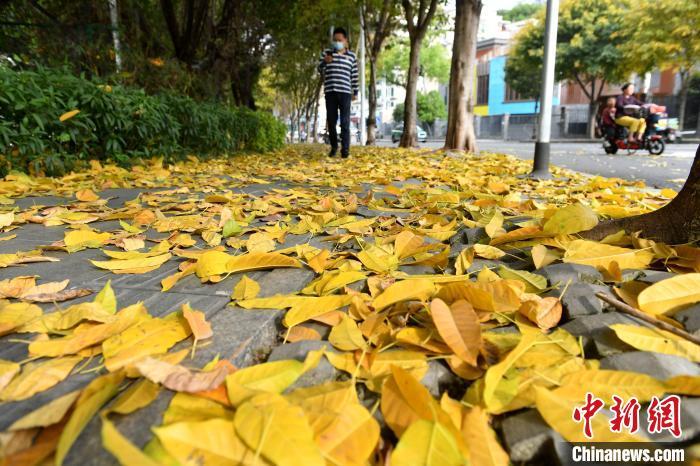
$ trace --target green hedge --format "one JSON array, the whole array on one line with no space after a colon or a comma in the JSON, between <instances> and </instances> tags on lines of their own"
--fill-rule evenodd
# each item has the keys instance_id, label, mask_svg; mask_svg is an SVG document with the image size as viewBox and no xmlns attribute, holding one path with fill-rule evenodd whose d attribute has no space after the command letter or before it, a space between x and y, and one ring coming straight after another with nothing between
<instances>
[{"instance_id":1,"label":"green hedge","mask_svg":"<svg viewBox=\"0 0 700 466\"><path fill-rule=\"evenodd\" d=\"M186 97L167 93L148 95L139 89L98 83L58 70L16 71L0 65L0 175L11 169L58 174L74 169L90 159L110 160L125 166L145 157L161 156L170 161L191 154L199 156L225 156L241 150L268 151L282 147L285 137L285 126L270 114L208 102L198 102ZM61 122L60 116L72 110L80 110L76 115Z\"/></svg>"}]
</instances>

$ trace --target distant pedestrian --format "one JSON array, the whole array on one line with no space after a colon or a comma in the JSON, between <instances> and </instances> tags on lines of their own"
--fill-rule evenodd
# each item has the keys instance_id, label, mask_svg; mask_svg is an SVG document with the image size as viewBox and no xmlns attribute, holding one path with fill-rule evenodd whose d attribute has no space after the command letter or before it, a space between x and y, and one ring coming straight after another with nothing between
<instances>
[{"instance_id":1,"label":"distant pedestrian","mask_svg":"<svg viewBox=\"0 0 700 466\"><path fill-rule=\"evenodd\" d=\"M318 69L324 78L324 88L327 118L327 128L331 149L329 153L331 157L336 156L338 145L338 137L336 129L337 119L340 114L341 140L341 156L346 159L349 155L350 137L350 118L351 102L357 98L358 90L358 72L356 55L348 49L347 31L339 27L334 29L332 47L324 51L319 61Z\"/></svg>"}]
</instances>

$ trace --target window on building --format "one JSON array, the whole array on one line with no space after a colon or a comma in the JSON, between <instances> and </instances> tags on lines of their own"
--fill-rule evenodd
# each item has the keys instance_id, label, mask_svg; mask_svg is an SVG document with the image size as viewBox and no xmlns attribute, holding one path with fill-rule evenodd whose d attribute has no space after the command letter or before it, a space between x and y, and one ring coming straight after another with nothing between
<instances>
[{"instance_id":1,"label":"window on building","mask_svg":"<svg viewBox=\"0 0 700 466\"><path fill-rule=\"evenodd\" d=\"M377 89L376 92L376 96L379 100L381 97L381 89Z\"/></svg>"},{"instance_id":2,"label":"window on building","mask_svg":"<svg viewBox=\"0 0 700 466\"><path fill-rule=\"evenodd\" d=\"M394 97L394 88L393 85L390 89L391 92L390 93L391 97Z\"/></svg>"},{"instance_id":3,"label":"window on building","mask_svg":"<svg viewBox=\"0 0 700 466\"><path fill-rule=\"evenodd\" d=\"M487 105L488 103L489 80L490 68L490 62L481 62L477 64L477 86L476 105Z\"/></svg>"},{"instance_id":4,"label":"window on building","mask_svg":"<svg viewBox=\"0 0 700 466\"><path fill-rule=\"evenodd\" d=\"M477 76L477 94L476 105L487 105L488 103L489 75Z\"/></svg>"}]
</instances>

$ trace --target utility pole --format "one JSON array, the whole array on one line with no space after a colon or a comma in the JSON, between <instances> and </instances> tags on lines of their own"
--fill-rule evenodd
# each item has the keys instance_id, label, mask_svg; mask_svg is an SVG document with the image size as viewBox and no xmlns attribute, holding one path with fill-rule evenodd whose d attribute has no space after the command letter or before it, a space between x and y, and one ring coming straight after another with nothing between
<instances>
[{"instance_id":1,"label":"utility pole","mask_svg":"<svg viewBox=\"0 0 700 466\"><path fill-rule=\"evenodd\" d=\"M121 72L122 68L121 46L120 43L119 32L118 15L117 0L108 0L110 12L110 17L111 23L113 44L115 53L115 63L117 72Z\"/></svg>"},{"instance_id":2,"label":"utility pole","mask_svg":"<svg viewBox=\"0 0 700 466\"><path fill-rule=\"evenodd\" d=\"M360 8L360 24L359 65L359 80L360 120L359 124L360 138L360 144L363 145L366 143L366 132L365 109L365 30L364 17L362 13L361 6Z\"/></svg>"},{"instance_id":3,"label":"utility pole","mask_svg":"<svg viewBox=\"0 0 700 466\"><path fill-rule=\"evenodd\" d=\"M552 103L556 54L558 19L559 0L547 0L544 55L541 96L540 115L538 136L535 146L533 169L530 176L539 179L547 179L551 177L549 170L552 109Z\"/></svg>"}]
</instances>

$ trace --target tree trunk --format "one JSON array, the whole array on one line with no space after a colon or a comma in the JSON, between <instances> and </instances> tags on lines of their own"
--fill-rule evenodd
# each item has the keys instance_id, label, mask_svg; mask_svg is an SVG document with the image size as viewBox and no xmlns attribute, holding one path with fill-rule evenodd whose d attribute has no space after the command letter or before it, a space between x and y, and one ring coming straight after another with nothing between
<instances>
[{"instance_id":1,"label":"tree trunk","mask_svg":"<svg viewBox=\"0 0 700 466\"><path fill-rule=\"evenodd\" d=\"M320 79L316 88L316 92L314 97L313 128L312 126L313 136L313 143L319 143L318 136L318 113L320 96L321 84Z\"/></svg>"},{"instance_id":2,"label":"tree trunk","mask_svg":"<svg viewBox=\"0 0 700 466\"><path fill-rule=\"evenodd\" d=\"M681 70L680 75L681 80L680 93L679 125L679 131L683 131L685 123L685 117L689 87L690 76L690 72L688 71Z\"/></svg>"},{"instance_id":3,"label":"tree trunk","mask_svg":"<svg viewBox=\"0 0 700 466\"><path fill-rule=\"evenodd\" d=\"M406 95L404 105L403 133L398 147L418 147L416 130L417 118L417 84L419 76L419 66L420 50L422 43L422 37L411 40L410 46L409 65L407 78Z\"/></svg>"},{"instance_id":4,"label":"tree trunk","mask_svg":"<svg viewBox=\"0 0 700 466\"><path fill-rule=\"evenodd\" d=\"M583 235L588 238L598 240L623 229L629 233L639 231L647 238L661 241L668 244L680 244L700 241L700 145L694 159L689 176L680 192L669 204L651 213L608 221L600 224L592 230Z\"/></svg>"},{"instance_id":5,"label":"tree trunk","mask_svg":"<svg viewBox=\"0 0 700 466\"><path fill-rule=\"evenodd\" d=\"M370 56L370 77L369 81L368 104L367 129L367 136L366 145L376 145L376 124L377 102L376 71L376 60L373 60Z\"/></svg>"},{"instance_id":6,"label":"tree trunk","mask_svg":"<svg viewBox=\"0 0 700 466\"><path fill-rule=\"evenodd\" d=\"M588 116L588 137L591 139L595 139L595 127L597 108L597 102L595 98L591 97L589 101Z\"/></svg>"},{"instance_id":7,"label":"tree trunk","mask_svg":"<svg viewBox=\"0 0 700 466\"><path fill-rule=\"evenodd\" d=\"M466 150L474 153L477 149L473 121L473 112L472 91L474 83L476 60L476 47L479 17L482 9L482 0L456 0L456 8L455 27L450 76L448 103L448 121L445 148L449 149Z\"/></svg>"}]
</instances>

